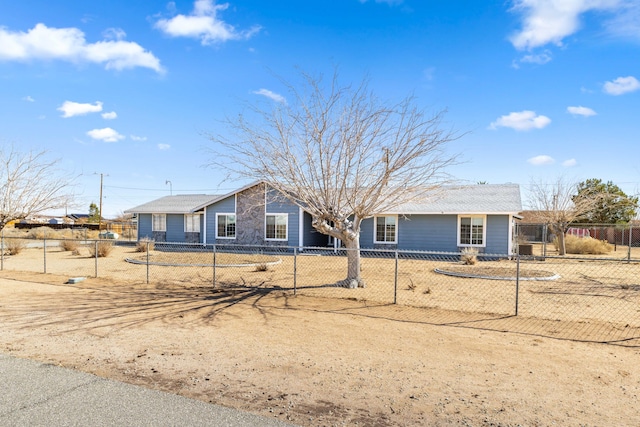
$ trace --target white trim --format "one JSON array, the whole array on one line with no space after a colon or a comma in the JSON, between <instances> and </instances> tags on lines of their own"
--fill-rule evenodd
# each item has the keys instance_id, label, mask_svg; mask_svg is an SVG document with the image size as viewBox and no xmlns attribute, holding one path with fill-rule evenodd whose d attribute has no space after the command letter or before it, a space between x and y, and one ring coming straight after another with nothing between
<instances>
[{"instance_id":1,"label":"white trim","mask_svg":"<svg viewBox=\"0 0 640 427\"><path fill-rule=\"evenodd\" d=\"M298 206L298 214L299 228L298 226L299 238L298 245L302 248L304 245L304 237L303 239L304 231L304 213L302 208Z\"/></svg>"},{"instance_id":2,"label":"white trim","mask_svg":"<svg viewBox=\"0 0 640 427\"><path fill-rule=\"evenodd\" d=\"M374 244L397 244L398 240L398 215L375 215L373 223L373 234L374 232L373 238ZM394 241L377 241L377 219L391 217L395 218L395 224ZM385 234L386 236L386 231Z\"/></svg>"},{"instance_id":3,"label":"white trim","mask_svg":"<svg viewBox=\"0 0 640 427\"><path fill-rule=\"evenodd\" d=\"M237 235L237 217L236 213L235 213L216 212L215 221L215 239L228 240L235 240ZM218 235L218 220L219 216L234 216L235 218L235 223L236 227L235 232L233 237L221 236Z\"/></svg>"},{"instance_id":4,"label":"white trim","mask_svg":"<svg viewBox=\"0 0 640 427\"><path fill-rule=\"evenodd\" d=\"M486 247L487 220L487 214L478 214L474 215L470 214L459 214L457 217L457 247ZM483 223L482 236L482 244L461 244L461 236L460 232L461 224L461 218L482 218Z\"/></svg>"},{"instance_id":5,"label":"white trim","mask_svg":"<svg viewBox=\"0 0 640 427\"><path fill-rule=\"evenodd\" d=\"M288 241L289 221L289 215L288 213L284 213L267 212L265 213L264 226L264 232L265 240L268 241ZM268 238L267 235L267 217L269 216L284 216L286 219L286 221L285 238Z\"/></svg>"},{"instance_id":6,"label":"white trim","mask_svg":"<svg viewBox=\"0 0 640 427\"><path fill-rule=\"evenodd\" d=\"M203 221L202 228L203 229L202 236L202 241L205 246L207 243L207 209L206 205L203 209L203 213L202 217Z\"/></svg>"}]
</instances>

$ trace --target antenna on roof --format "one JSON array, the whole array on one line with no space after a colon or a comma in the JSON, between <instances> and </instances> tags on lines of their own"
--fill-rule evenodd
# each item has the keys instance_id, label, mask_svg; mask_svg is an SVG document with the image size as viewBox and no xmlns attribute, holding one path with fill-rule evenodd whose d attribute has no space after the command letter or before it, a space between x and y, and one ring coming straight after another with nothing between
<instances>
[{"instance_id":1,"label":"antenna on roof","mask_svg":"<svg viewBox=\"0 0 640 427\"><path fill-rule=\"evenodd\" d=\"M172 182L170 180L166 180L165 183L166 186L168 184L170 187L170 195L172 195Z\"/></svg>"}]
</instances>

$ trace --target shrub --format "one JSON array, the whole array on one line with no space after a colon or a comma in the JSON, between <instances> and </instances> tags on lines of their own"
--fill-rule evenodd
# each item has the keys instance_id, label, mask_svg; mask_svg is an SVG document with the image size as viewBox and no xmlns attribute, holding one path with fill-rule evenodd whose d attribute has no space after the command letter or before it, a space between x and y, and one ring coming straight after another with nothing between
<instances>
[{"instance_id":1,"label":"shrub","mask_svg":"<svg viewBox=\"0 0 640 427\"><path fill-rule=\"evenodd\" d=\"M89 252L92 257L106 257L112 252L114 245L112 241L101 240L96 243L89 245Z\"/></svg>"},{"instance_id":2,"label":"shrub","mask_svg":"<svg viewBox=\"0 0 640 427\"><path fill-rule=\"evenodd\" d=\"M613 246L607 242L588 237L579 237L571 235L565 235L565 246L567 254L583 254L600 255L609 253L613 250ZM559 242L557 238L553 240L556 250L559 246Z\"/></svg>"},{"instance_id":3,"label":"shrub","mask_svg":"<svg viewBox=\"0 0 640 427\"><path fill-rule=\"evenodd\" d=\"M460 257L460 260L463 264L468 265L475 265L477 261L477 257L478 253L477 249L467 247L462 249Z\"/></svg>"},{"instance_id":4,"label":"shrub","mask_svg":"<svg viewBox=\"0 0 640 427\"><path fill-rule=\"evenodd\" d=\"M267 264L265 263L260 263L262 264L257 264L255 267L255 271L258 272L264 271L268 271L269 268Z\"/></svg>"},{"instance_id":5,"label":"shrub","mask_svg":"<svg viewBox=\"0 0 640 427\"><path fill-rule=\"evenodd\" d=\"M29 230L28 234L30 238L37 239L41 240L46 238L51 239L58 238L60 233L49 227L44 226L35 228Z\"/></svg>"},{"instance_id":6,"label":"shrub","mask_svg":"<svg viewBox=\"0 0 640 427\"><path fill-rule=\"evenodd\" d=\"M136 252L145 252L153 250L155 246L155 244L154 240L150 239L142 239L137 242L136 248Z\"/></svg>"},{"instance_id":7,"label":"shrub","mask_svg":"<svg viewBox=\"0 0 640 427\"><path fill-rule=\"evenodd\" d=\"M73 252L78 250L79 243L77 240L71 239L64 239L66 240L62 240L61 245L62 250L65 251L69 251Z\"/></svg>"},{"instance_id":8,"label":"shrub","mask_svg":"<svg viewBox=\"0 0 640 427\"><path fill-rule=\"evenodd\" d=\"M9 255L18 255L22 250L26 248L26 242L24 239L14 238L9 239L5 239L5 247Z\"/></svg>"}]
</instances>

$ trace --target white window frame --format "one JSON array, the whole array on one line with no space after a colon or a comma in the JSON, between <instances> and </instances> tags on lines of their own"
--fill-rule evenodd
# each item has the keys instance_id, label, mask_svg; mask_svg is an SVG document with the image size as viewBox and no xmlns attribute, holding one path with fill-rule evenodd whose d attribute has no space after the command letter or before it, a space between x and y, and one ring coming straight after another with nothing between
<instances>
[{"instance_id":1,"label":"white window frame","mask_svg":"<svg viewBox=\"0 0 640 427\"><path fill-rule=\"evenodd\" d=\"M475 214L470 214L468 215L458 215L457 228L457 242L459 247L486 247L487 215ZM471 218L472 224L474 219L482 219L482 243L478 244L470 243L462 243L461 240L462 237L461 232L461 223L463 218ZM472 225L471 233L473 229L473 223Z\"/></svg>"},{"instance_id":2,"label":"white window frame","mask_svg":"<svg viewBox=\"0 0 640 427\"><path fill-rule=\"evenodd\" d=\"M184 231L185 233L189 232L194 233L200 233L201 214L184 214Z\"/></svg>"},{"instance_id":3,"label":"white window frame","mask_svg":"<svg viewBox=\"0 0 640 427\"><path fill-rule=\"evenodd\" d=\"M264 232L265 240L272 241L288 241L288 234L289 228L288 213L272 213L270 212L265 214L264 228ZM278 217L285 217L285 238L275 238L277 237L271 238L267 237L267 218L271 216ZM277 229L274 231L277 236Z\"/></svg>"},{"instance_id":4,"label":"white window frame","mask_svg":"<svg viewBox=\"0 0 640 427\"><path fill-rule=\"evenodd\" d=\"M398 215L379 215L374 217L374 221L373 232L374 234L373 239L375 244L397 244L398 238ZM381 241L377 240L378 236L377 230L378 226L378 219L385 219L385 239L387 234L386 229L386 218L393 218L395 222L394 239L393 241L385 240Z\"/></svg>"},{"instance_id":5,"label":"white window frame","mask_svg":"<svg viewBox=\"0 0 640 427\"><path fill-rule=\"evenodd\" d=\"M218 212L220 213L216 213L216 225L215 227L216 239L230 239L228 240L236 239L237 233L237 217L235 213L226 213ZM234 231L234 235L230 237L231 236L219 236L218 231L219 217L221 217L222 216L226 217L233 216L234 218L234 222L235 226ZM225 226L225 232L227 231Z\"/></svg>"},{"instance_id":6,"label":"white window frame","mask_svg":"<svg viewBox=\"0 0 640 427\"><path fill-rule=\"evenodd\" d=\"M157 232L166 232L166 219L167 215L165 214L152 214L152 231Z\"/></svg>"}]
</instances>

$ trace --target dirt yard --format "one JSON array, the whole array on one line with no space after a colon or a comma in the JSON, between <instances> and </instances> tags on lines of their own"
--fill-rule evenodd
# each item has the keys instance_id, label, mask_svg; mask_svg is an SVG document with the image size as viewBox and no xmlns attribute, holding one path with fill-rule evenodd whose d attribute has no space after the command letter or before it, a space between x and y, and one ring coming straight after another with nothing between
<instances>
[{"instance_id":1,"label":"dirt yard","mask_svg":"<svg viewBox=\"0 0 640 427\"><path fill-rule=\"evenodd\" d=\"M277 289L237 288L216 289L168 281L157 285L91 277L76 284L68 284L69 275L16 271L19 256L6 262L14 269L0 272L0 352L68 367L102 376L281 419L303 426L417 426L553 426L640 426L640 346L637 341L623 345L601 344L550 338L560 323L517 317L480 318L433 309L415 308L344 299L298 296ZM562 328L585 326L562 323ZM21 263L40 262L23 257Z\"/></svg>"}]
</instances>

